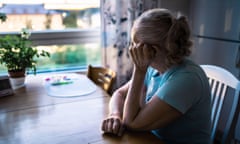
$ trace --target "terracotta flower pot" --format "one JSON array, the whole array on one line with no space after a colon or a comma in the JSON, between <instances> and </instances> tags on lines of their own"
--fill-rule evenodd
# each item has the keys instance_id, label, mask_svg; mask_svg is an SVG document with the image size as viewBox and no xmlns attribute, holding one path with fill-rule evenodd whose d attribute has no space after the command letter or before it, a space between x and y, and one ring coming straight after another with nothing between
<instances>
[{"instance_id":1,"label":"terracotta flower pot","mask_svg":"<svg viewBox=\"0 0 240 144\"><path fill-rule=\"evenodd\" d=\"M25 77L25 70L10 70L8 71L9 77L14 78Z\"/></svg>"}]
</instances>

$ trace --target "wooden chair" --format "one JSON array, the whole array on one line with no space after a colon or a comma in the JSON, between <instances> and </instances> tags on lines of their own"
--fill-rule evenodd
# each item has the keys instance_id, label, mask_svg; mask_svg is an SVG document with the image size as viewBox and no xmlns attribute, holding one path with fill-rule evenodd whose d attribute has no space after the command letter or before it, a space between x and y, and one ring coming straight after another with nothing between
<instances>
[{"instance_id":1,"label":"wooden chair","mask_svg":"<svg viewBox=\"0 0 240 144\"><path fill-rule=\"evenodd\" d=\"M98 85L108 93L111 94L112 91L111 90L116 77L116 72L115 72L112 70L108 68L102 67L94 67L90 65L88 65L88 69L87 74L88 78L92 80L92 81Z\"/></svg>"},{"instance_id":2,"label":"wooden chair","mask_svg":"<svg viewBox=\"0 0 240 144\"><path fill-rule=\"evenodd\" d=\"M211 117L212 121L212 129L211 138L212 142L214 142L216 138L216 133L219 122L220 116L225 98L227 90L227 89L231 88L235 91L234 92L233 100L230 106L229 115L226 119L226 123L224 125L223 133L218 141L222 144L227 144L234 139L234 133L237 121L239 110L239 99L240 83L238 79L231 73L225 69L217 66L211 65L201 65L206 74L209 79L210 87L211 87L212 99L211 105L212 107L212 113Z\"/></svg>"}]
</instances>

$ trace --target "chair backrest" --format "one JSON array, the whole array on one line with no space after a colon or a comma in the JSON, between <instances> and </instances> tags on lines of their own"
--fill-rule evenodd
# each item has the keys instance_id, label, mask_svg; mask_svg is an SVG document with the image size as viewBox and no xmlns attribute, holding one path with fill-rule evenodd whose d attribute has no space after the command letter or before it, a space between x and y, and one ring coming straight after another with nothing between
<instances>
[{"instance_id":1,"label":"chair backrest","mask_svg":"<svg viewBox=\"0 0 240 144\"><path fill-rule=\"evenodd\" d=\"M234 137L230 137L230 133L231 133L235 130L234 128L236 125L239 106L239 99L240 83L238 79L231 73L225 69L221 67L212 65L201 65L201 66L205 72L209 80L209 83L211 88L212 100L211 104L212 108L212 113L211 117L212 123L212 131L211 135L212 143L215 139L215 138L217 127L219 122L220 114L222 109L226 94L228 88L230 88L234 89L234 94L232 104L230 107L229 113L229 117L227 117L227 120L224 126L223 134L220 139L221 143L225 143Z\"/></svg>"},{"instance_id":2,"label":"chair backrest","mask_svg":"<svg viewBox=\"0 0 240 144\"><path fill-rule=\"evenodd\" d=\"M116 72L108 68L102 67L94 67L90 65L88 65L88 69L87 74L88 78L92 80L94 83L98 85L102 88L108 93L110 94L111 93L111 89L113 85L114 81L116 77Z\"/></svg>"}]
</instances>

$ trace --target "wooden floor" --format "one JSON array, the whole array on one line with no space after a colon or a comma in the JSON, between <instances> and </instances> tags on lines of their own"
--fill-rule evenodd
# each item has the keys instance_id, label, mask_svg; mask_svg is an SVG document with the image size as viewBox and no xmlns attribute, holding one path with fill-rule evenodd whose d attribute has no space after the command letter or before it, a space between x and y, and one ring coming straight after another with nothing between
<instances>
[{"instance_id":1,"label":"wooden floor","mask_svg":"<svg viewBox=\"0 0 240 144\"><path fill-rule=\"evenodd\" d=\"M51 97L47 95L42 84L42 78L39 74L38 76L28 76L25 88L23 88L16 90L14 96L0 97L0 144L74 144L126 144L124 143L133 144L147 144L164 143L149 133L134 133L126 132L123 137L119 137L103 134L100 128L102 120L107 114L108 110L108 104L110 97L97 86L97 91L89 95L71 98L61 98Z\"/></svg>"}]
</instances>

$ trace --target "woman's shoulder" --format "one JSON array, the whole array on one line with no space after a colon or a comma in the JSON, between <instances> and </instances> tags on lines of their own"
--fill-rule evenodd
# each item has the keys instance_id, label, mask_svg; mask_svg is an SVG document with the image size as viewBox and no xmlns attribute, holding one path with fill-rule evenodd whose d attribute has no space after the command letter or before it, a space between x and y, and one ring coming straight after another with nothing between
<instances>
[{"instance_id":1,"label":"woman's shoulder","mask_svg":"<svg viewBox=\"0 0 240 144\"><path fill-rule=\"evenodd\" d=\"M205 73L199 64L197 64L193 61L188 59L186 59L182 65L182 67L181 65L178 71L177 71L175 76L178 77L182 77L186 78L191 81L196 82L198 81L204 84L204 85L208 83L208 81L207 77Z\"/></svg>"},{"instance_id":2,"label":"woman's shoulder","mask_svg":"<svg viewBox=\"0 0 240 144\"><path fill-rule=\"evenodd\" d=\"M179 70L181 72L196 73L202 73L203 71L200 65L189 59L185 59L181 65L178 67L180 67Z\"/></svg>"}]
</instances>

